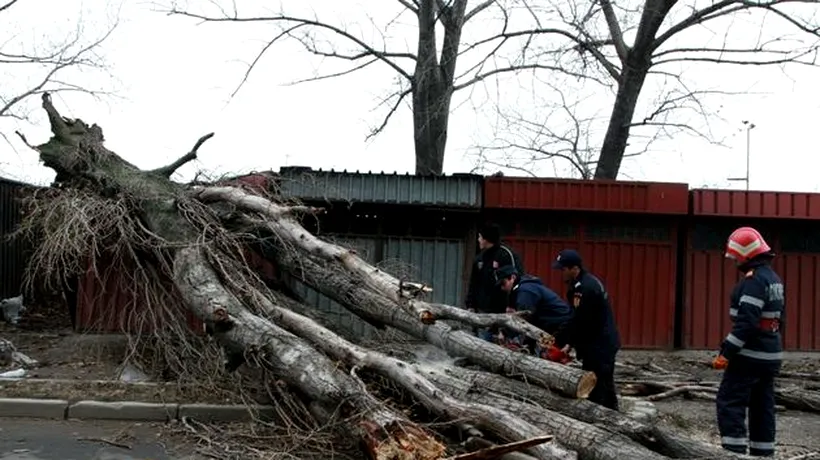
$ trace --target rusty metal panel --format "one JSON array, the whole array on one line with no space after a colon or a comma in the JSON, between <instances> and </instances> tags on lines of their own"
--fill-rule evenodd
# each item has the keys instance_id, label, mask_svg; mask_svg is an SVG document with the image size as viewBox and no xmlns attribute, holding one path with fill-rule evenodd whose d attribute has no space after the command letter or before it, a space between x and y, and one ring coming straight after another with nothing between
<instances>
[{"instance_id":1,"label":"rusty metal panel","mask_svg":"<svg viewBox=\"0 0 820 460\"><path fill-rule=\"evenodd\" d=\"M620 212L658 214L687 214L689 206L688 184L611 181L592 181L557 179L541 179L510 177L487 177L484 183L484 207L491 208L583 211Z\"/></svg>"},{"instance_id":2,"label":"rusty metal panel","mask_svg":"<svg viewBox=\"0 0 820 460\"><path fill-rule=\"evenodd\" d=\"M725 238L738 223L711 220L696 223L690 231L686 257L686 275L683 281L686 294L684 307L683 343L686 348L699 349L717 349L732 326L728 313L731 292L742 276L733 263L724 257ZM777 254L774 260L774 267L784 281L786 292L786 308L785 329L783 333L784 349L792 351L820 351L820 301L817 287L820 282L820 246L801 239L813 239L811 228L795 224L785 228L780 224L754 224L764 235Z\"/></svg>"},{"instance_id":3,"label":"rusty metal panel","mask_svg":"<svg viewBox=\"0 0 820 460\"><path fill-rule=\"evenodd\" d=\"M695 250L690 247L687 256L685 284L686 292L684 310L683 344L685 348L717 350L731 327L731 321L728 314L731 291L740 278L740 273L734 265L725 259L723 250Z\"/></svg>"},{"instance_id":4,"label":"rusty metal panel","mask_svg":"<svg viewBox=\"0 0 820 460\"><path fill-rule=\"evenodd\" d=\"M280 171L280 192L286 197L314 201L334 201L391 204L421 205L479 209L482 205L482 176L469 174L455 174L448 176L424 176L358 172L313 170L305 167L282 167Z\"/></svg>"},{"instance_id":5,"label":"rusty metal panel","mask_svg":"<svg viewBox=\"0 0 820 460\"><path fill-rule=\"evenodd\" d=\"M784 253L775 258L774 263L775 269L783 279L786 292L786 309L784 339L784 348L791 351L820 351L820 298L818 290L820 285L820 254L794 254Z\"/></svg>"},{"instance_id":6,"label":"rusty metal panel","mask_svg":"<svg viewBox=\"0 0 820 460\"><path fill-rule=\"evenodd\" d=\"M465 256L464 240L396 238L385 238L384 245L384 258L378 265L398 277L404 277L409 281L420 282L431 286L433 290L431 298L434 302L452 305L462 305L462 285L463 263Z\"/></svg>"},{"instance_id":7,"label":"rusty metal panel","mask_svg":"<svg viewBox=\"0 0 820 460\"><path fill-rule=\"evenodd\" d=\"M616 320L625 348L671 348L674 344L676 258L674 242L674 231L670 230L670 241L662 242L573 240L569 239L507 238L508 242L521 256L528 272L540 277L550 288L565 297L566 287L558 271L551 268L552 261L561 249L572 248L579 250L587 268L604 282L611 297Z\"/></svg>"},{"instance_id":8,"label":"rusty metal panel","mask_svg":"<svg viewBox=\"0 0 820 460\"><path fill-rule=\"evenodd\" d=\"M0 178L0 299L15 297L21 294L21 285L26 263L25 253L27 248L20 242L9 238L17 228L22 220L20 197L24 188L32 186L6 179Z\"/></svg>"},{"instance_id":9,"label":"rusty metal panel","mask_svg":"<svg viewBox=\"0 0 820 460\"><path fill-rule=\"evenodd\" d=\"M783 192L723 190L698 189L692 191L692 214L698 216L724 216L764 218L803 219L820 220L820 194Z\"/></svg>"},{"instance_id":10,"label":"rusty metal panel","mask_svg":"<svg viewBox=\"0 0 820 460\"><path fill-rule=\"evenodd\" d=\"M105 268L111 264L107 257L97 259L95 271L91 265L84 275L79 278L77 297L77 331L108 333L149 334L161 329L161 325L178 321L183 318L191 331L197 334L204 334L204 324L189 311L180 306L180 310L176 312L162 311L146 317L134 296L128 290L128 274Z\"/></svg>"}]
</instances>

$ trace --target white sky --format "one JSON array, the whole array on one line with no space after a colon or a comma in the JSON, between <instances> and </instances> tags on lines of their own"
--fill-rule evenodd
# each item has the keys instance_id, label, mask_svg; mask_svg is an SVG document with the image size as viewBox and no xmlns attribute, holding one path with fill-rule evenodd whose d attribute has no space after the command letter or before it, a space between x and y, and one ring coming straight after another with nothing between
<instances>
[{"instance_id":1,"label":"white sky","mask_svg":"<svg viewBox=\"0 0 820 460\"><path fill-rule=\"evenodd\" d=\"M369 129L379 123L384 111L374 111L378 98L389 94L394 74L383 65L340 79L287 87L286 82L311 76L316 68L333 70L339 67L322 63L291 42L272 48L234 99L230 97L255 53L276 30L269 25L197 24L194 20L157 13L153 4L137 0L122 0L119 26L100 51L110 66L110 73L90 72L70 75L72 83L115 91L117 96L98 100L74 93L54 98L63 114L103 126L108 147L142 168L162 166L186 152L201 135L215 130L216 134L200 151L199 161L183 168L177 178L186 181L199 169L217 173L236 173L295 165L337 169L412 172L414 165L410 107L404 107L377 139L365 142ZM751 133L751 189L820 191L817 181L817 121L820 117L820 89L817 69L791 67L784 73L782 69L688 64L685 68L687 79L701 89L753 92L747 95L708 99L726 123L713 122L712 128L727 146L717 147L690 135L654 143L652 153L625 160L619 179L689 182L692 186L744 187L724 179L745 174L745 139L741 122L748 119L757 126ZM49 41L62 41L80 22L90 41L103 32L119 6L105 0L23 0L0 16L0 48L5 51L48 46ZM493 141L493 109L478 90L469 102L467 93L457 93L451 118L445 172L467 172L477 165L470 148ZM0 176L46 184L54 173L38 164L35 152L27 150L12 133L21 128L32 143L46 142L49 134L43 116L34 110L33 125L0 118L0 130L15 146L0 141ZM363 24L366 11L381 28L398 8L395 0L345 1L342 9L329 0L309 1L322 18L339 17L338 23ZM498 90L502 100L519 111L531 111L533 80L521 76L517 81L507 78ZM734 18L711 32L702 30L684 39L707 43L730 27L739 40L756 39L760 24ZM30 83L33 75L27 68L0 64L3 97ZM605 116L592 131L593 143L600 143L611 102L610 95L600 94L584 102L585 116ZM464 42L495 26L492 20L479 18L465 33ZM412 51L413 27L396 25L394 44L406 40ZM540 175L555 176L554 165L545 162L535 169ZM649 82L641 100L652 101L656 82ZM568 89L570 97L584 94L584 90ZM28 107L36 109L40 99L32 99ZM191 5L207 3L188 0Z\"/></svg>"}]
</instances>

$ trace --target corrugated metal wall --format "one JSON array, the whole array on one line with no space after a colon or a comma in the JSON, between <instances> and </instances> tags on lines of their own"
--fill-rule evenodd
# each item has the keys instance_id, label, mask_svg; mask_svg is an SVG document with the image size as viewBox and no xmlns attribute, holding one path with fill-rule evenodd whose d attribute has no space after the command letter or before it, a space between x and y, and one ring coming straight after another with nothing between
<instances>
[{"instance_id":1,"label":"corrugated metal wall","mask_svg":"<svg viewBox=\"0 0 820 460\"><path fill-rule=\"evenodd\" d=\"M432 301L461 306L463 265L465 253L463 240L439 239L423 239L388 237L380 238L356 236L326 235L322 237L342 246L357 250L358 254L370 263L378 266L398 277L405 277L409 280L428 284L433 287ZM304 298L306 304L317 308L336 317L337 324L360 337L368 338L372 337L376 329L360 319L339 304L302 283L295 280L295 291Z\"/></svg>"},{"instance_id":2,"label":"corrugated metal wall","mask_svg":"<svg viewBox=\"0 0 820 460\"><path fill-rule=\"evenodd\" d=\"M196 333L204 333L203 323L181 305L179 311L169 312L159 312L149 315L137 303L133 295L127 288L130 284L127 273L119 273L105 268L111 265L106 257L102 257L97 260L97 268L99 275L90 267L84 276L79 279L77 297L77 319L76 330L86 332L148 334L162 328L161 325L184 318L189 328Z\"/></svg>"},{"instance_id":3,"label":"corrugated metal wall","mask_svg":"<svg viewBox=\"0 0 820 460\"><path fill-rule=\"evenodd\" d=\"M725 216L759 218L797 219L820 219L820 194L809 193L758 191L718 190L699 189L691 191L692 201L692 214L696 216Z\"/></svg>"},{"instance_id":4,"label":"corrugated metal wall","mask_svg":"<svg viewBox=\"0 0 820 460\"><path fill-rule=\"evenodd\" d=\"M14 297L20 294L22 279L25 268L25 247L18 241L11 240L9 236L16 230L22 219L19 194L25 184L0 178L0 299Z\"/></svg>"},{"instance_id":5,"label":"corrugated metal wall","mask_svg":"<svg viewBox=\"0 0 820 460\"><path fill-rule=\"evenodd\" d=\"M676 247L670 242L581 241L577 239L511 238L506 241L522 256L526 271L541 278L553 290L565 298L566 287L558 271L551 268L551 264L560 250L570 247L579 250L588 269L603 281L611 297L614 312L624 347L635 348L671 348L674 343L676 268Z\"/></svg>"},{"instance_id":6,"label":"corrugated metal wall","mask_svg":"<svg viewBox=\"0 0 820 460\"><path fill-rule=\"evenodd\" d=\"M774 267L783 279L786 291L786 326L783 335L785 349L795 351L820 351L820 298L818 294L820 279L820 244L812 242L816 239L813 227L795 223L787 228L777 221L739 222L733 219L700 218L690 231L687 258L686 277L678 282L685 282L686 295L684 308L683 347L694 349L716 349L732 327L728 312L731 292L742 276L733 263L724 257L725 240L734 228L741 225L752 225L759 229L778 255L774 260Z\"/></svg>"},{"instance_id":7,"label":"corrugated metal wall","mask_svg":"<svg viewBox=\"0 0 820 460\"><path fill-rule=\"evenodd\" d=\"M484 180L484 203L486 208L504 208L550 210L620 212L662 214L687 214L689 205L688 185L684 184L616 181L592 181L561 179L541 179L514 177L491 177Z\"/></svg>"},{"instance_id":8,"label":"corrugated metal wall","mask_svg":"<svg viewBox=\"0 0 820 460\"><path fill-rule=\"evenodd\" d=\"M281 181L281 192L284 196L316 201L344 201L389 204L431 205L455 208L480 208L483 200L482 187L483 176L468 174L455 174L447 176L424 176L351 172L314 170L306 167L284 167L280 169Z\"/></svg>"}]
</instances>

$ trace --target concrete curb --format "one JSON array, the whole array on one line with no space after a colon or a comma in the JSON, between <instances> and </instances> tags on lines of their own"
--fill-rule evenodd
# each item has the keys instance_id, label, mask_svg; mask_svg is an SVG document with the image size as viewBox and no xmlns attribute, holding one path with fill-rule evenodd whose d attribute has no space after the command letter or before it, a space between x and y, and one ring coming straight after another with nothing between
<instances>
[{"instance_id":1,"label":"concrete curb","mask_svg":"<svg viewBox=\"0 0 820 460\"><path fill-rule=\"evenodd\" d=\"M249 421L255 418L270 419L276 414L271 406L222 405L204 404L151 403L128 401L105 402L88 400L72 402L66 400L50 399L0 398L0 417L14 417L65 420L73 419L86 420L114 420L167 422L188 417L203 421L214 422L236 422Z\"/></svg>"}]
</instances>

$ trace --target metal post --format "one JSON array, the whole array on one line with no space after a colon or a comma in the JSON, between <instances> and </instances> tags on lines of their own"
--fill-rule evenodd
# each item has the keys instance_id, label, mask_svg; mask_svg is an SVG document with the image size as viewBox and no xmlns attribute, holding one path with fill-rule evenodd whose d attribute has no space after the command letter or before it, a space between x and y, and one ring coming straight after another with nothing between
<instances>
[{"instance_id":1,"label":"metal post","mask_svg":"<svg viewBox=\"0 0 820 460\"><path fill-rule=\"evenodd\" d=\"M752 129L756 127L756 125L748 120L744 120L742 123L746 126L746 172L745 177L739 178L729 178L726 180L733 181L744 181L746 185L746 190L747 192L750 188L750 133Z\"/></svg>"}]
</instances>

